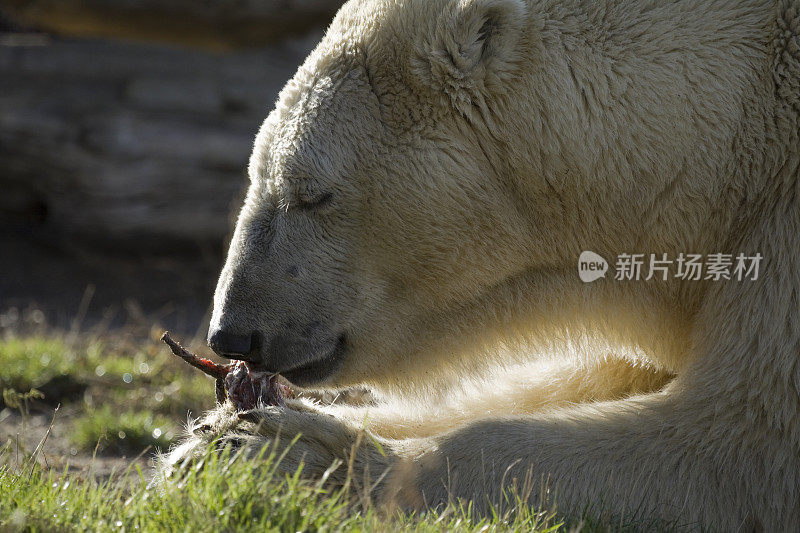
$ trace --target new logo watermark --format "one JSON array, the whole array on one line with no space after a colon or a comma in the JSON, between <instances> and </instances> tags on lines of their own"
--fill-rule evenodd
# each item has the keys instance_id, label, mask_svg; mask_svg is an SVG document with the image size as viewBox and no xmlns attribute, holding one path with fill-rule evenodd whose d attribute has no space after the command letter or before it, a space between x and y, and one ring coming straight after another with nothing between
<instances>
[{"instance_id":1,"label":"new logo watermark","mask_svg":"<svg viewBox=\"0 0 800 533\"><path fill-rule=\"evenodd\" d=\"M740 253L735 255L719 253L703 254L680 253L677 257L670 258L668 254L635 254L621 253L616 258L614 279L618 281L633 281L659 279L665 281L671 278L690 281L711 280L711 281L732 280L741 281L758 279L762 255L758 253L751 255ZM581 280L588 283L605 277L610 265L601 255L591 251L583 251L578 258L578 273Z\"/></svg>"},{"instance_id":2,"label":"new logo watermark","mask_svg":"<svg viewBox=\"0 0 800 533\"><path fill-rule=\"evenodd\" d=\"M601 256L591 251L584 251L579 255L578 268L578 272L580 279L584 282L592 282L600 278L604 278L609 266L607 261Z\"/></svg>"}]
</instances>

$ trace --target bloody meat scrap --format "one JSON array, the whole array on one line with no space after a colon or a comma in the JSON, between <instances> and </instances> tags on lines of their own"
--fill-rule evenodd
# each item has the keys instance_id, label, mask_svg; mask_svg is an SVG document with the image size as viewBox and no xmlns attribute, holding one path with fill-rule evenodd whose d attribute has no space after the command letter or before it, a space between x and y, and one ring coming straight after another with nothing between
<instances>
[{"instance_id":1,"label":"bloody meat scrap","mask_svg":"<svg viewBox=\"0 0 800 533\"><path fill-rule=\"evenodd\" d=\"M185 349L170 336L169 332L165 332L160 339L170 347L172 353L184 360L188 364L202 371L216 380L216 399L221 403L228 399L240 411L253 409L259 405L272 406L285 406L284 396L291 395L291 390L277 380L279 375L254 371L243 361L236 361L227 365L220 365L208 359L199 357Z\"/></svg>"}]
</instances>

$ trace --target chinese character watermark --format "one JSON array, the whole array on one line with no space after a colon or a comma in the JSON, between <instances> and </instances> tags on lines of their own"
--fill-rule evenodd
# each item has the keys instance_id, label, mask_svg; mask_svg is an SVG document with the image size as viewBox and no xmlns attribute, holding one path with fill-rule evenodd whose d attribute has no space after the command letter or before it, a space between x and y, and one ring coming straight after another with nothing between
<instances>
[{"instance_id":1,"label":"chinese character watermark","mask_svg":"<svg viewBox=\"0 0 800 533\"><path fill-rule=\"evenodd\" d=\"M690 281L708 280L713 281L729 280L742 281L753 281L758 279L763 256L759 253L751 255L740 253L736 255L727 253L715 253L705 254L681 253L672 259L668 254L623 253L618 255L614 264L615 273L614 279L618 281L649 281L654 279L664 281L671 279ZM588 283L605 277L610 265L604 258L595 252L585 251L580 254L578 265L578 272L581 280Z\"/></svg>"}]
</instances>

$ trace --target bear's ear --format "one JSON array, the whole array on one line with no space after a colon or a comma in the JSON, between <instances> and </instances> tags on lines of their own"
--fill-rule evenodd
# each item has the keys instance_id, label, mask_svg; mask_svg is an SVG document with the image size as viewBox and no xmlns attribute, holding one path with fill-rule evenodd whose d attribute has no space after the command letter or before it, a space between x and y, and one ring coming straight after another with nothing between
<instances>
[{"instance_id":1,"label":"bear's ear","mask_svg":"<svg viewBox=\"0 0 800 533\"><path fill-rule=\"evenodd\" d=\"M469 109L475 105L481 106L486 96L503 84L512 73L519 60L527 17L527 9L523 0L459 0L448 5L436 21L433 33L418 49L412 67L416 74L440 93L446 94L461 113L469 115Z\"/></svg>"}]
</instances>

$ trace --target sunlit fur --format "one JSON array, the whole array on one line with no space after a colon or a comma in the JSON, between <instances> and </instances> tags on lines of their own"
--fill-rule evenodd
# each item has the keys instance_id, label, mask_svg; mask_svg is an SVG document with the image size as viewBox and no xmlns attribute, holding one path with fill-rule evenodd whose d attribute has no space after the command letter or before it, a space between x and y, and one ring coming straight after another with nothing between
<instances>
[{"instance_id":1,"label":"sunlit fur","mask_svg":"<svg viewBox=\"0 0 800 533\"><path fill-rule=\"evenodd\" d=\"M461 0L351 1L340 11L324 39L285 88L257 138L250 164L251 184L216 295L213 324L273 336L315 319L321 325L300 348L286 350L285 357L300 364L320 355L341 330L347 334L347 348L341 368L319 385L329 387L363 383L406 399L364 408L317 406L307 402L253 412L241 423L227 406L212 414L164 464L174 464L238 424L250 445L268 443L276 433L304 433L286 464L309 463L305 473L317 475L360 443L354 478L374 477L377 499L409 507L435 506L455 496L473 499L478 510L498 501L505 483L528 476L546 480L560 512L663 519L671 523L725 530L788 530L800 528L800 31L800 3L796 0ZM584 249L613 260L619 253L761 253L761 275L756 281L579 281L576 260ZM318 210L302 209L300 199L330 192L333 200ZM463 376L495 385L455 387L459 396L443 397ZM356 430L363 424L382 440L385 456ZM562 362L544 362L543 353L568 354ZM531 492L531 504L542 504L540 491ZM614 356L598 346L622 347Z\"/></svg>"}]
</instances>

